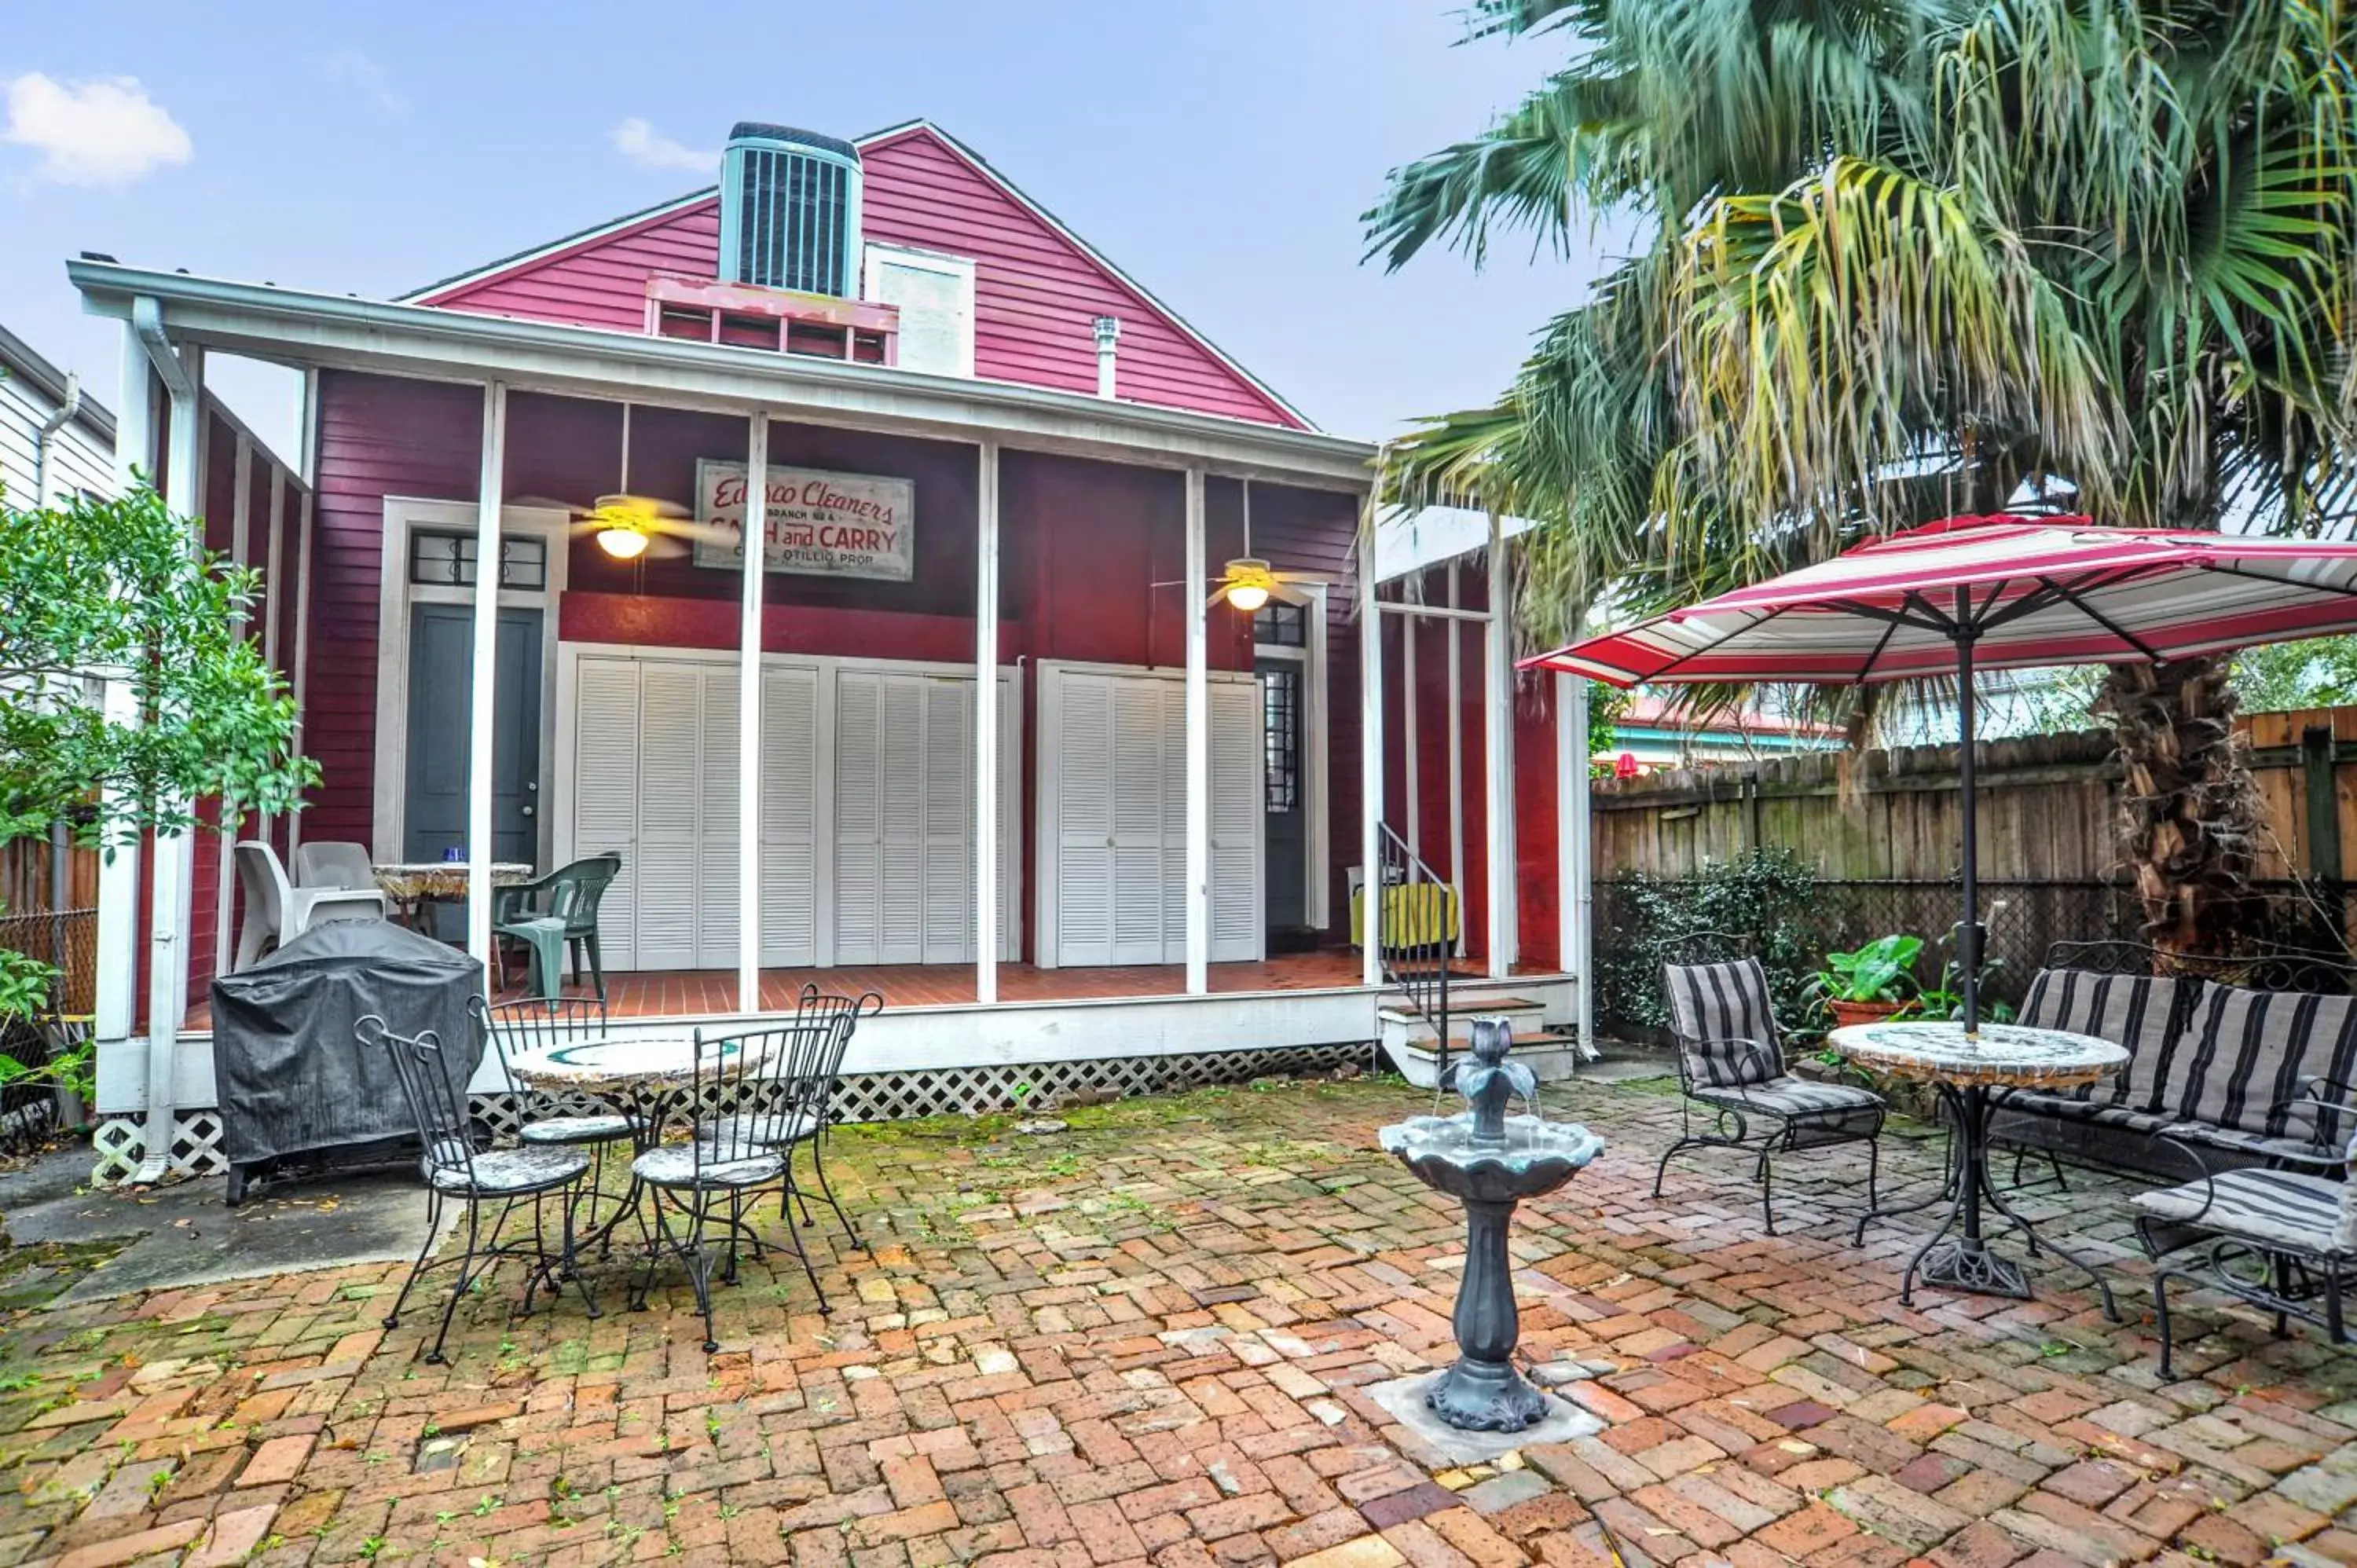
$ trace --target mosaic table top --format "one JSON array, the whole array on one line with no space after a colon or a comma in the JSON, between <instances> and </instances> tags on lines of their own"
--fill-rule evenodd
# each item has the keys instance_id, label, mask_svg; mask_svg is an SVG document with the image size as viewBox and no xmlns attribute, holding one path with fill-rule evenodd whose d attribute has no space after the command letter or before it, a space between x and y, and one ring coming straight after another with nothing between
<instances>
[{"instance_id":1,"label":"mosaic table top","mask_svg":"<svg viewBox=\"0 0 2357 1568\"><path fill-rule=\"evenodd\" d=\"M1961 1086L2066 1088L2094 1082L2126 1064L2129 1055L2122 1047L2091 1036L2015 1025L1982 1024L1975 1038L1968 1039L1960 1022L1876 1022L1835 1029L1826 1037L1829 1047L1854 1063L1902 1078L1921 1079Z\"/></svg>"}]
</instances>

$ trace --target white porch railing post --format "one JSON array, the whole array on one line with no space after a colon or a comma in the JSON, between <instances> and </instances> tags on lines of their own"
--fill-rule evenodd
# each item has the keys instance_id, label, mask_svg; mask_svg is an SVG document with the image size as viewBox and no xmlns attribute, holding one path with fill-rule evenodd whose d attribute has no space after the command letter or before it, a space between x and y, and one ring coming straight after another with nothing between
<instances>
[{"instance_id":1,"label":"white porch railing post","mask_svg":"<svg viewBox=\"0 0 2357 1568\"><path fill-rule=\"evenodd\" d=\"M763 702L762 630L766 563L766 502L770 418L766 412L756 412L750 418L743 543L740 641L738 790L738 1011L752 1014L759 1006L761 857L760 854L761 786L760 753Z\"/></svg>"},{"instance_id":2,"label":"white porch railing post","mask_svg":"<svg viewBox=\"0 0 2357 1568\"><path fill-rule=\"evenodd\" d=\"M100 865L95 939L94 1029L102 1054L128 1040L135 1025L139 897L142 856L136 839L103 855ZM155 479L155 422L153 418L153 375L136 330L127 322L123 328L123 358L114 452L114 479L123 493ZM130 725L140 720L130 682L109 678L103 698L109 720ZM109 791L115 801L122 799L120 790Z\"/></svg>"},{"instance_id":3,"label":"white porch railing post","mask_svg":"<svg viewBox=\"0 0 2357 1568\"><path fill-rule=\"evenodd\" d=\"M1485 627L1487 719L1485 725L1489 909L1489 972L1493 978L1511 975L1517 955L1514 859L1512 695L1513 673L1510 659L1511 587L1502 523L1494 512L1489 518L1488 614Z\"/></svg>"},{"instance_id":4,"label":"white porch railing post","mask_svg":"<svg viewBox=\"0 0 2357 1568\"><path fill-rule=\"evenodd\" d=\"M1189 467L1185 476L1185 561L1182 596L1187 607L1184 700L1186 803L1185 829L1185 990L1190 995L1209 993L1211 844L1210 840L1207 600L1207 565L1204 470Z\"/></svg>"},{"instance_id":5,"label":"white porch railing post","mask_svg":"<svg viewBox=\"0 0 2357 1568\"><path fill-rule=\"evenodd\" d=\"M500 557L500 532L502 499L506 391L504 383L491 381L485 389L477 526L470 693L468 832L468 950L489 974L491 959L491 896L492 892L495 707Z\"/></svg>"},{"instance_id":6,"label":"white porch railing post","mask_svg":"<svg viewBox=\"0 0 2357 1568\"><path fill-rule=\"evenodd\" d=\"M1466 950L1462 911L1467 883L1463 785L1464 772L1461 647L1462 627L1454 618L1444 621L1447 639L1447 733L1449 880L1459 911L1455 952L1461 957ZM1461 607L1458 562L1451 558L1447 566L1448 606L1453 610Z\"/></svg>"},{"instance_id":7,"label":"white porch railing post","mask_svg":"<svg viewBox=\"0 0 2357 1568\"><path fill-rule=\"evenodd\" d=\"M1554 706L1556 725L1558 930L1559 966L1575 975L1578 1049L1584 1057L1593 1052L1592 916L1587 683L1584 679L1566 672L1556 672Z\"/></svg>"},{"instance_id":8,"label":"white porch railing post","mask_svg":"<svg viewBox=\"0 0 2357 1568\"><path fill-rule=\"evenodd\" d=\"M1380 915L1382 904L1380 837L1383 801L1382 627L1378 607L1374 531L1370 521L1362 523L1357 565L1360 614L1358 618L1361 670L1361 854L1359 916L1361 947L1361 984L1372 987L1381 984Z\"/></svg>"},{"instance_id":9,"label":"white porch railing post","mask_svg":"<svg viewBox=\"0 0 2357 1568\"><path fill-rule=\"evenodd\" d=\"M997 677L999 619L999 446L986 440L978 446L975 615L974 767L975 983L977 1003L989 1004L998 1001L1000 879L1006 870L999 865L999 693Z\"/></svg>"},{"instance_id":10,"label":"white porch railing post","mask_svg":"<svg viewBox=\"0 0 2357 1568\"><path fill-rule=\"evenodd\" d=\"M176 1113L178 1035L186 1017L190 958L187 936L191 928L195 837L190 832L156 833L151 869L151 915L148 1013L147 1111L142 1161L134 1179L146 1184L160 1180L167 1172ZM204 439L201 350L191 347L180 350L181 383L170 392L169 457L167 467L166 504L176 518L193 519L201 504ZM201 542L192 535L190 548Z\"/></svg>"}]
</instances>

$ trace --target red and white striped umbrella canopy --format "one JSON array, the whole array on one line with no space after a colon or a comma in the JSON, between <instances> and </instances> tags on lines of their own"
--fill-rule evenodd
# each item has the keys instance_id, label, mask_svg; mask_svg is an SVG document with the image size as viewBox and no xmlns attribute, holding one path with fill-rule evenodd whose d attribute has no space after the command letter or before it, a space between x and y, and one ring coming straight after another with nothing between
<instances>
[{"instance_id":1,"label":"red and white striped umbrella canopy","mask_svg":"<svg viewBox=\"0 0 2357 1568\"><path fill-rule=\"evenodd\" d=\"M1863 544L1830 560L1524 661L1525 666L1567 671L1623 686L1644 682L1769 682L1869 683L1953 672L1959 625L1973 625L1972 660L1976 669L2160 661L2263 643L2357 631L2357 543L2101 526L2083 517L1994 516L1953 518Z\"/></svg>"}]
</instances>

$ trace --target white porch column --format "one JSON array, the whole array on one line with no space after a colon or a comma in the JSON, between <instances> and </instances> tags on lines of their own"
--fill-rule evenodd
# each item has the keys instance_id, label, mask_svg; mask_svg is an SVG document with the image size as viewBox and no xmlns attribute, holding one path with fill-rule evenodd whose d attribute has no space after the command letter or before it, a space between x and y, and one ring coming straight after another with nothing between
<instances>
[{"instance_id":1,"label":"white porch column","mask_svg":"<svg viewBox=\"0 0 2357 1568\"><path fill-rule=\"evenodd\" d=\"M1593 1056L1592 914L1587 683L1584 678L1560 671L1555 674L1554 708L1556 726L1558 950L1560 967L1575 975L1578 1050L1583 1057Z\"/></svg>"},{"instance_id":2,"label":"white porch column","mask_svg":"<svg viewBox=\"0 0 2357 1568\"><path fill-rule=\"evenodd\" d=\"M770 422L767 412L755 412L750 420L743 539L737 779L738 804L738 1012L759 1011L761 939L760 921L761 726L763 705L762 628L766 563L766 501Z\"/></svg>"},{"instance_id":3,"label":"white porch column","mask_svg":"<svg viewBox=\"0 0 2357 1568\"><path fill-rule=\"evenodd\" d=\"M1510 976L1517 955L1514 859L1512 714L1513 673L1510 659L1511 585L1501 520L1492 512L1489 520L1489 605L1485 628L1486 672L1485 774L1487 806L1489 915L1489 972L1493 978Z\"/></svg>"},{"instance_id":4,"label":"white porch column","mask_svg":"<svg viewBox=\"0 0 2357 1568\"><path fill-rule=\"evenodd\" d=\"M500 532L502 497L506 389L502 382L490 382L485 389L476 541L477 544L470 695L468 832L468 950L489 975L491 956L490 904L492 891L495 700L500 561Z\"/></svg>"},{"instance_id":5,"label":"white porch column","mask_svg":"<svg viewBox=\"0 0 2357 1568\"><path fill-rule=\"evenodd\" d=\"M137 840L101 855L95 939L95 1034L102 1052L128 1040L135 1025L138 929L141 854ZM126 322L123 329L123 357L114 451L114 478L124 494L155 478L155 424L152 414L153 375L136 330ZM130 682L109 678L103 692L109 721L123 725L137 724L139 715ZM110 804L122 800L121 791L110 791Z\"/></svg>"},{"instance_id":6,"label":"white porch column","mask_svg":"<svg viewBox=\"0 0 2357 1568\"><path fill-rule=\"evenodd\" d=\"M296 575L296 612L294 635L292 686L296 708L295 736L292 755L298 758L305 754L308 657L313 496L317 479L317 456L318 371L313 369L304 371L300 405L299 500ZM300 845L303 823L301 811L290 814L287 835L290 857Z\"/></svg>"},{"instance_id":7,"label":"white porch column","mask_svg":"<svg viewBox=\"0 0 2357 1568\"><path fill-rule=\"evenodd\" d=\"M1373 527L1370 522L1361 528L1357 566L1360 609L1358 619L1361 660L1361 983L1372 987L1383 983L1380 939L1381 886L1381 831L1383 801L1382 660Z\"/></svg>"},{"instance_id":8,"label":"white porch column","mask_svg":"<svg viewBox=\"0 0 2357 1568\"><path fill-rule=\"evenodd\" d=\"M1466 950L1463 918L1466 855L1464 822L1464 762L1461 688L1461 625L1455 618L1444 621L1448 641L1446 668L1448 686L1446 708L1448 771L1448 854L1449 883L1458 902L1459 916L1455 951L1460 958ZM1452 611L1461 607L1458 562L1451 558L1447 566L1448 606Z\"/></svg>"},{"instance_id":9,"label":"white porch column","mask_svg":"<svg viewBox=\"0 0 2357 1568\"><path fill-rule=\"evenodd\" d=\"M976 1000L986 1004L998 1000L1000 879L1006 869L999 865L999 693L996 676L999 623L999 445L987 439L978 446L975 619L974 764L975 971Z\"/></svg>"},{"instance_id":10,"label":"white porch column","mask_svg":"<svg viewBox=\"0 0 2357 1568\"><path fill-rule=\"evenodd\" d=\"M1208 994L1209 985L1211 844L1210 841L1207 605L1207 565L1204 470L1190 467L1185 474L1185 554L1183 599L1187 607L1184 692L1186 802L1185 831L1185 987L1188 994Z\"/></svg>"},{"instance_id":11,"label":"white porch column","mask_svg":"<svg viewBox=\"0 0 2357 1568\"><path fill-rule=\"evenodd\" d=\"M147 1112L142 1160L134 1180L148 1184L167 1175L176 1112L178 1034L186 1017L190 958L187 935L192 925L192 893L195 837L190 832L155 834L152 867L148 1010ZM204 439L201 350L192 347L178 350L177 383L170 386L169 450L165 500L176 518L194 518L201 503ZM154 350L168 355L173 351L165 346Z\"/></svg>"},{"instance_id":12,"label":"white porch column","mask_svg":"<svg viewBox=\"0 0 2357 1568\"><path fill-rule=\"evenodd\" d=\"M241 834L244 812L231 801L222 800L216 841L217 863L214 921L215 972L224 972L233 940L231 923L235 894L233 843ZM250 440L241 434L234 443L233 499L231 560L241 568L250 564L253 456ZM243 629L250 618L242 611L235 613L232 622Z\"/></svg>"},{"instance_id":13,"label":"white porch column","mask_svg":"<svg viewBox=\"0 0 2357 1568\"><path fill-rule=\"evenodd\" d=\"M1403 728L1405 839L1411 854L1421 856L1421 796L1419 777L1420 729L1417 703L1417 639L1420 618L1411 615L1401 618L1402 632Z\"/></svg>"}]
</instances>

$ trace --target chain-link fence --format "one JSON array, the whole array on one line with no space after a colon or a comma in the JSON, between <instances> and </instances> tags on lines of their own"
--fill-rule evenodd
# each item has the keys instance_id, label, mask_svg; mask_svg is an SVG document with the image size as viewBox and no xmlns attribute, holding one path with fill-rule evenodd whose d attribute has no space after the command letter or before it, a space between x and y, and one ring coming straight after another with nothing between
<instances>
[{"instance_id":1,"label":"chain-link fence","mask_svg":"<svg viewBox=\"0 0 2357 1568\"><path fill-rule=\"evenodd\" d=\"M1789 1027L1809 1024L1797 999L1825 952L1851 950L1887 934L1908 933L1926 939L1916 978L1935 985L1953 953L1953 930L1959 918L1961 888L1953 880L1793 880L1748 898L1728 897L1730 884L1744 875L1739 868L1712 883L1634 877L1599 882L1596 888L1598 1027L1609 1036L1661 1042L1666 1039L1659 970L1661 943L1693 930L1717 929L1745 937L1768 967L1778 1007ZM1982 994L1989 1002L2017 1007L2050 946L2058 940L2136 940L2142 917L2132 891L2122 884L2098 881L1983 880L1979 885L1988 929ZM2315 902L2317 895L2297 884L2261 886L2254 909L2254 940L2305 950L2331 950L2332 920Z\"/></svg>"},{"instance_id":2,"label":"chain-link fence","mask_svg":"<svg viewBox=\"0 0 2357 1568\"><path fill-rule=\"evenodd\" d=\"M86 1017L95 1006L96 910L84 908L52 912L38 911L0 916L0 949L26 954L59 971L52 990L51 1011L70 1018ZM48 1076L27 1079L11 1072L0 1088L0 1151L16 1153L34 1145L57 1124L55 1087ZM37 1069L50 1066L51 1053L62 1037L58 1030L44 1027L27 1018L0 1019L0 1054L20 1068Z\"/></svg>"}]
</instances>

